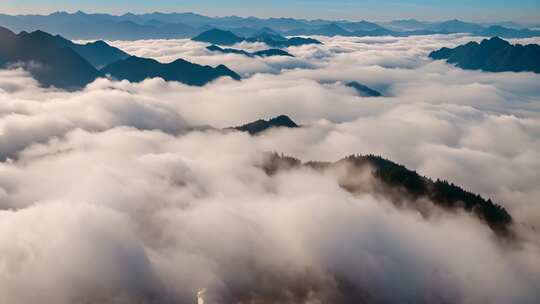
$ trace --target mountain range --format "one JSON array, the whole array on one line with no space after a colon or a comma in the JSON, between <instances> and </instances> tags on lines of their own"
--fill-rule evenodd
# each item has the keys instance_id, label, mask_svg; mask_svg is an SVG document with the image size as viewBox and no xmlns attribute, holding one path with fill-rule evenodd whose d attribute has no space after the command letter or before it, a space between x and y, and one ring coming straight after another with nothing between
<instances>
[{"instance_id":1,"label":"mountain range","mask_svg":"<svg viewBox=\"0 0 540 304\"><path fill-rule=\"evenodd\" d=\"M511 225L513 221L511 216L506 209L479 195L469 192L454 184L443 180L433 180L403 166L382 157L373 155L352 155L336 162L303 162L298 159L270 152L262 168L270 175L295 168L303 167L338 175L338 184L344 189L355 195L361 195L367 192L383 197L396 206L400 208L415 210L424 217L430 217L437 213L436 207L451 212L459 212L464 211L475 216L488 226L498 235L504 237L509 237L513 236ZM366 186L365 172L369 172L374 181Z\"/></svg>"},{"instance_id":2,"label":"mountain range","mask_svg":"<svg viewBox=\"0 0 540 304\"><path fill-rule=\"evenodd\" d=\"M20 67L26 70L44 87L54 87L71 90L81 88L100 77L110 76L120 80L141 81L147 78L160 77L166 80L177 81L190 85L201 86L222 76L228 76L234 79L240 79L239 75L222 65L215 67L197 65L180 59L168 64L163 64L154 60L134 57L101 41L84 44L77 44L58 35L54 36L42 31L14 33L8 29L0 27L0 68L13 68Z\"/></svg>"},{"instance_id":3,"label":"mountain range","mask_svg":"<svg viewBox=\"0 0 540 304\"><path fill-rule=\"evenodd\" d=\"M10 31L4 28L0 28L0 40L2 43L0 46L0 67L22 67L32 74L34 78L44 86L53 86L61 88L72 89L82 87L91 82L95 79L100 76L99 71L87 60L78 53L76 49L72 48L60 37L49 35L41 31L37 31L32 33L22 32L17 35ZM84 49L84 45L77 49Z\"/></svg>"},{"instance_id":4,"label":"mountain range","mask_svg":"<svg viewBox=\"0 0 540 304\"><path fill-rule=\"evenodd\" d=\"M289 36L293 35L360 36L376 36L389 35L398 36L457 33L465 32L480 36L498 36L508 38L518 38L540 36L540 31L528 29L526 25L504 22L483 24L452 20L437 22L428 22L411 19L377 23L366 21L349 21L311 20L287 18L271 18L265 19L253 17L210 17L192 13L156 13L136 14L129 13L122 15L100 14L89 14L79 11L75 13L58 12L47 15L12 15L0 14L0 25L11 29L16 32L42 30L73 39L86 39L127 40L152 39L191 38L211 29L216 28L230 31L241 37L250 37L255 35L261 30L271 31L275 34Z\"/></svg>"},{"instance_id":5,"label":"mountain range","mask_svg":"<svg viewBox=\"0 0 540 304\"><path fill-rule=\"evenodd\" d=\"M242 77L222 64L216 67L204 66L191 63L182 59L178 59L173 62L166 64L161 63L153 59L143 58L132 56L128 58L111 64L100 71L104 74L111 76L116 79L123 80L128 80L132 82L140 82L148 78L160 77L167 81L177 81L186 84L196 86L202 86L210 81L223 76L228 76L238 81Z\"/></svg>"},{"instance_id":6,"label":"mountain range","mask_svg":"<svg viewBox=\"0 0 540 304\"><path fill-rule=\"evenodd\" d=\"M218 29L212 29L199 34L191 39L194 41L210 43L216 45L233 45L242 42L261 42L271 47L281 48L285 47L306 45L307 44L322 44L321 42L315 39L311 38L297 37L287 38L277 34L265 32L256 34L256 35L249 37L240 37L230 31Z\"/></svg>"},{"instance_id":7,"label":"mountain range","mask_svg":"<svg viewBox=\"0 0 540 304\"><path fill-rule=\"evenodd\" d=\"M470 42L452 49L448 48L442 48L429 54L429 57L436 60L444 60L461 68L471 70L480 70L492 72L531 72L540 73L540 45L536 44L523 45L519 44L513 45L497 36L490 39L483 39L480 43L474 42Z\"/></svg>"},{"instance_id":8,"label":"mountain range","mask_svg":"<svg viewBox=\"0 0 540 304\"><path fill-rule=\"evenodd\" d=\"M216 45L212 45L207 47L209 51L222 53L229 54L236 54L243 55L249 57L264 57L281 56L294 57L293 55L283 50L279 49L270 49L253 52L250 52L242 50L229 48L222 48Z\"/></svg>"}]
</instances>

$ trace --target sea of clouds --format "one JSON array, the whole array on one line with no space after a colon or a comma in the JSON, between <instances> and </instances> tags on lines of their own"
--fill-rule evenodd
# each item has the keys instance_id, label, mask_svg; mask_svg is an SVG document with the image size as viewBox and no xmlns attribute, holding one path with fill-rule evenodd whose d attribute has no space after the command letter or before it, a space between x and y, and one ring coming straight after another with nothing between
<instances>
[{"instance_id":1,"label":"sea of clouds","mask_svg":"<svg viewBox=\"0 0 540 304\"><path fill-rule=\"evenodd\" d=\"M443 62L427 59L429 52L444 46L452 47L476 39L458 34L400 38L382 37L361 38L319 37L325 44L288 48L295 57L254 58L209 52L202 43L185 40L114 41L110 43L132 54L168 62L181 58L200 64L225 64L245 77L241 82L223 78L200 88L153 78L140 83L99 79L77 93L42 88L22 69L0 71L0 303L195 303L198 289L207 288L208 302L230 303L535 303L540 295L540 75L531 73L488 73L458 69ZM277 151L305 160L334 161L350 154L376 154L402 164L428 177L446 179L503 205L512 214L519 243L505 247L482 222L465 214L443 214L427 219L415 211L398 210L382 198L368 194L356 196L339 187L334 176L305 169L291 170L269 177L261 168L265 151ZM304 128L272 130L258 137L220 129L283 114L288 115ZM380 91L385 96L377 98L360 97L344 84L354 80ZM243 43L233 47L252 51L266 48L263 44ZM540 39L513 40L528 44Z\"/></svg>"}]
</instances>

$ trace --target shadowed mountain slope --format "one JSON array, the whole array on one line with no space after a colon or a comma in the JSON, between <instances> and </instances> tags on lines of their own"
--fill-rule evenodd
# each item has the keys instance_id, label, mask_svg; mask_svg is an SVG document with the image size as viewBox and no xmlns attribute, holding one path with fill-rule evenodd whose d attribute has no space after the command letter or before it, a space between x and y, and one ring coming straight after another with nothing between
<instances>
[{"instance_id":1,"label":"shadowed mountain slope","mask_svg":"<svg viewBox=\"0 0 540 304\"><path fill-rule=\"evenodd\" d=\"M14 67L21 67L28 71L42 85L47 87L52 86L67 89L76 89L84 86L100 76L99 71L86 60L59 37L55 37L40 31L31 33L22 32L18 35L4 28L0 28L0 40L2 43L0 46L0 64L3 68Z\"/></svg>"},{"instance_id":2,"label":"shadowed mountain slope","mask_svg":"<svg viewBox=\"0 0 540 304\"><path fill-rule=\"evenodd\" d=\"M497 37L483 40L481 43L474 42L470 42L452 49L448 48L443 48L431 53L429 57L436 60L444 60L461 68L471 70L480 70L492 72L531 72L540 73L540 46L536 44L522 45L519 44L513 45L506 41Z\"/></svg>"},{"instance_id":3,"label":"shadowed mountain slope","mask_svg":"<svg viewBox=\"0 0 540 304\"><path fill-rule=\"evenodd\" d=\"M140 82L148 78L160 77L167 81L177 81L185 84L197 86L202 86L220 77L227 76L240 81L240 76L222 64L216 67L204 66L191 63L180 58L172 63L164 64L152 59L142 58L133 56L126 59L107 66L101 72L106 75L109 75L118 80L128 80L132 82Z\"/></svg>"},{"instance_id":4,"label":"shadowed mountain slope","mask_svg":"<svg viewBox=\"0 0 540 304\"><path fill-rule=\"evenodd\" d=\"M19 39L31 44L49 48L61 48L65 47L70 48L76 52L96 68L100 68L113 62L124 59L130 56L130 55L117 48L111 46L101 40L84 44L77 44L58 35L54 36L48 33L39 30L34 32L28 33L24 31L17 35Z\"/></svg>"},{"instance_id":5,"label":"shadowed mountain slope","mask_svg":"<svg viewBox=\"0 0 540 304\"><path fill-rule=\"evenodd\" d=\"M365 193L382 196L398 207L416 210L426 217L430 217L436 213L437 208L451 212L467 212L477 217L500 236L509 237L513 235L511 230L512 218L505 208L493 203L490 199L485 199L479 195L472 193L446 181L430 179L389 160L373 155L356 155L350 156L333 163L329 162L311 162L303 163L298 159L270 152L263 166L267 174L274 174L282 170L287 170L292 168L307 167L330 174L336 175L340 186L352 193L358 195ZM372 177L372 181L368 181L365 177L366 171Z\"/></svg>"},{"instance_id":6,"label":"shadowed mountain slope","mask_svg":"<svg viewBox=\"0 0 540 304\"><path fill-rule=\"evenodd\" d=\"M126 53L109 45L102 41L98 41L82 45L74 43L60 36L56 36L40 31L30 33L22 32L18 35L0 26L0 68L22 68L26 70L44 87L52 86L63 89L72 90L79 89L94 81L97 77L103 77L107 74L119 79L126 79L132 81L141 81L147 78L160 77L169 81L178 81L190 85L196 85L201 86L222 76L228 76L239 81L240 76L223 65L215 67L203 66L191 63L181 59L169 64L162 64L154 60L135 57L131 57Z\"/></svg>"}]
</instances>

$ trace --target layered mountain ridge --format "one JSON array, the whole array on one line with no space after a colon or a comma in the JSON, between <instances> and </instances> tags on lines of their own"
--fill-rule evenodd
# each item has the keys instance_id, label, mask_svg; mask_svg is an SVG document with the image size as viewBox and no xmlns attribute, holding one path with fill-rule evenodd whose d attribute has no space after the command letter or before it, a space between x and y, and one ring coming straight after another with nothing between
<instances>
[{"instance_id":1,"label":"layered mountain ridge","mask_svg":"<svg viewBox=\"0 0 540 304\"><path fill-rule=\"evenodd\" d=\"M216 67L203 66L191 63L181 59L169 64L163 64L153 60L133 57L119 49L111 46L103 41L97 41L85 44L77 44L58 35L54 36L42 31L14 33L8 29L0 27L0 40L4 43L0 44L0 68L22 68L26 70L44 87L53 87L70 90L80 89L100 77L111 76L119 80L142 81L147 78L160 77L166 80L177 81L190 85L201 86L220 77L227 76L239 81L240 76L222 64Z\"/></svg>"},{"instance_id":2,"label":"layered mountain ridge","mask_svg":"<svg viewBox=\"0 0 540 304\"><path fill-rule=\"evenodd\" d=\"M287 18L270 18L266 19L251 17L212 17L191 13L158 13L135 14L129 13L122 15L98 14L90 14L79 11L74 13L58 12L47 15L14 15L0 14L0 26L5 26L17 32L22 31L34 31L39 29L73 39L87 39L128 40L153 39L192 38L212 28L217 28L231 31L237 35L247 37L255 35L261 31L270 31L276 34L288 36L294 35L361 36L381 36L385 35L400 36L458 33L469 33L480 36L500 36L506 38L522 38L540 36L540 31L531 29L539 25L522 25L514 23L475 23L458 20L451 20L436 22L419 21L412 19L387 22L351 21L314 20Z\"/></svg>"},{"instance_id":3,"label":"layered mountain ridge","mask_svg":"<svg viewBox=\"0 0 540 304\"><path fill-rule=\"evenodd\" d=\"M215 67L205 66L194 64L182 59L178 59L173 62L166 64L161 63L153 59L143 58L132 56L124 60L116 62L108 66L100 71L104 74L120 80L128 80L132 82L140 82L148 78L153 78L157 77L162 78L167 81L177 81L188 85L199 86L203 86L211 79L216 79L223 76L228 76L233 79L240 80L241 77L236 73L223 65Z\"/></svg>"},{"instance_id":4,"label":"layered mountain ridge","mask_svg":"<svg viewBox=\"0 0 540 304\"><path fill-rule=\"evenodd\" d=\"M280 35L265 32L249 37L240 37L230 31L218 29L213 29L206 31L191 39L194 41L210 43L216 45L223 45L228 46L243 42L261 42L271 47L282 48L312 44L321 44L323 43L313 38L297 37L286 38Z\"/></svg>"}]
</instances>

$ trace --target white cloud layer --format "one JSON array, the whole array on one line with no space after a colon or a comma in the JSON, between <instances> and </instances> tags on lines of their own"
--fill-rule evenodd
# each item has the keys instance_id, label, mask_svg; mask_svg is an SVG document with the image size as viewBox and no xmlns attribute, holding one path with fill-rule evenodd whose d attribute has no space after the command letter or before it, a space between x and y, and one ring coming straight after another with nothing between
<instances>
[{"instance_id":1,"label":"white cloud layer","mask_svg":"<svg viewBox=\"0 0 540 304\"><path fill-rule=\"evenodd\" d=\"M202 64L224 63L248 77L240 82L222 79L201 88L153 79L137 84L100 79L77 93L40 88L23 70L0 71L0 211L0 302L5 303L192 303L197 290L204 287L221 302L264 303L374 302L533 303L540 295L540 205L540 75L529 73L488 73L465 71L426 58L430 50L469 41L470 37L453 35L398 38L324 38L325 45L288 48L295 58L255 58L209 53L203 44L182 40L112 42L132 54L170 61L180 57ZM514 217L521 244L510 249L500 245L486 226L467 215L443 215L426 220L413 211L398 211L384 200L370 195L354 196L340 188L333 177L306 170L295 170L269 177L258 167L263 151L278 151L307 160L335 160L352 153L377 153L433 178L445 178L505 206ZM202 131L200 126L226 127L282 114L288 115L306 127L293 130L275 130L254 138L238 132ZM342 83L354 80L381 91L385 97L371 98L359 97ZM254 50L266 47L257 43L234 46Z\"/></svg>"}]
</instances>

